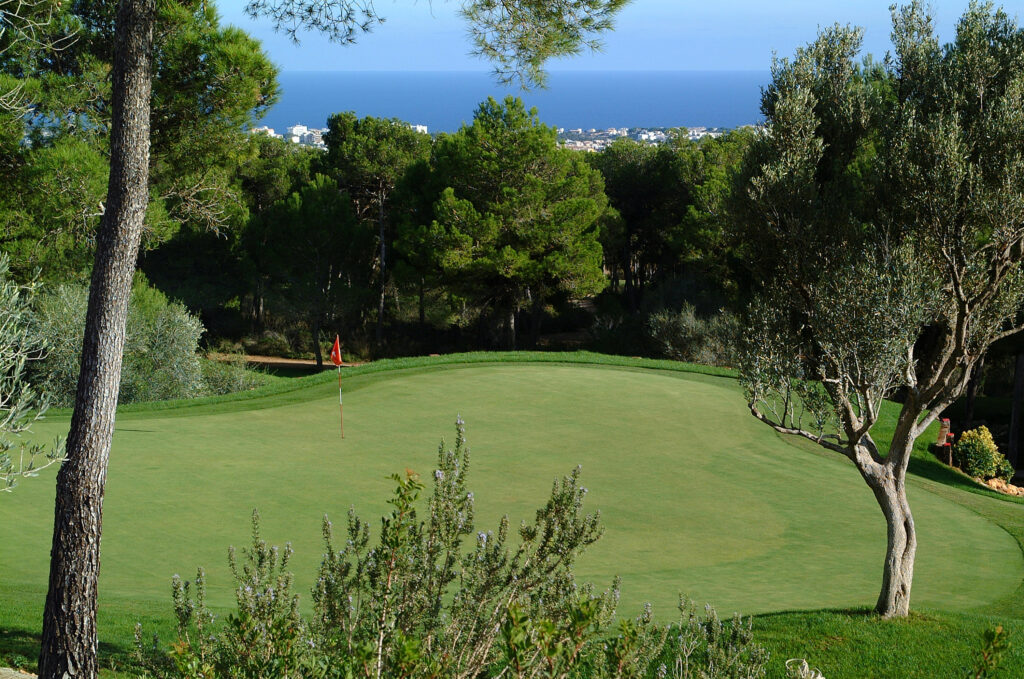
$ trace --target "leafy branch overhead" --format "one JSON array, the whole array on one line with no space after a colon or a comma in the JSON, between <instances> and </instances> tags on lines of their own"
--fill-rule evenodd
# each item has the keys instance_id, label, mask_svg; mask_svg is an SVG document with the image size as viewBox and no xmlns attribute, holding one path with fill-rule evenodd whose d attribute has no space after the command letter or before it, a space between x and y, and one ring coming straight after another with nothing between
<instances>
[{"instance_id":1,"label":"leafy branch overhead","mask_svg":"<svg viewBox=\"0 0 1024 679\"><path fill-rule=\"evenodd\" d=\"M460 15L466 20L473 47L472 53L492 62L496 77L503 83L519 82L524 88L545 85L547 76L543 66L549 59L577 55L586 49L597 50L602 46L598 36L612 29L615 16L630 0L463 0ZM334 42L345 45L355 43L359 35L386 21L372 0L249 0L245 11L254 18L267 16L278 30L297 43L302 32L319 32Z\"/></svg>"}]
</instances>

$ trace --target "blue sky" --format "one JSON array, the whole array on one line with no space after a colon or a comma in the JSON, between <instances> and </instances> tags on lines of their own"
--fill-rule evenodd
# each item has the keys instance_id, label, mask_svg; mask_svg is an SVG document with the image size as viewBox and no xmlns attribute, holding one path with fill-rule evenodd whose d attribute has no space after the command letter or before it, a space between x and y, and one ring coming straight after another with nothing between
<instances>
[{"instance_id":1,"label":"blue sky","mask_svg":"<svg viewBox=\"0 0 1024 679\"><path fill-rule=\"evenodd\" d=\"M865 49L880 56L889 48L890 0L719 0L705 1L675 0L634 0L620 14L615 31L606 36L604 52L551 62L550 70L767 70L773 51L785 56L814 37L818 26L839 22L862 26L866 29ZM376 8L388 21L350 47L338 47L314 35L306 35L298 48L271 30L266 20L254 22L243 15L244 0L219 0L218 6L227 22L240 26L262 41L271 58L284 70L489 70L487 63L467 55L470 48L461 19L457 16L458 0L377 0ZM951 39L956 20L967 5L967 1L932 0L940 36L945 40ZM1002 3L1005 10L1021 19L1024 15L1024 0Z\"/></svg>"}]
</instances>

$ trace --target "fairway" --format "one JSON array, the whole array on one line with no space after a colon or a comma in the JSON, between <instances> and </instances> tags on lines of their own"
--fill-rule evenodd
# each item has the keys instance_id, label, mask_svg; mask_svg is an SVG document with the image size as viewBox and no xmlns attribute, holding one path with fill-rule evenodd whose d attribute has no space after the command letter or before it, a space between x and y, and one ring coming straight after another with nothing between
<instances>
[{"instance_id":1,"label":"fairway","mask_svg":"<svg viewBox=\"0 0 1024 679\"><path fill-rule=\"evenodd\" d=\"M104 511L101 611L127 608L170 613L169 580L176 572L190 579L198 565L206 567L212 603L226 606L233 598L226 558L228 545L245 546L251 509L260 508L268 541L293 543L295 580L305 603L321 556L320 520L325 512L341 525L350 505L375 527L393 485L387 475L409 468L430 479L440 438L452 439L456 414L464 417L472 453L469 486L477 499L476 530L488 530L506 512L514 522L530 518L547 496L553 479L580 464L590 511L600 510L607 533L585 556L578 575L604 589L616 574L622 577L622 613L632 615L648 600L659 618L671 618L680 592L725 611L755 612L874 605L885 546L885 524L872 495L849 462L795 448L748 414L735 380L676 372L578 365L520 363L472 365L366 374L347 381L344 442L339 438L336 387L326 380L283 399L242 403L230 413L203 406L176 411L120 414L114 439ZM914 606L959 610L975 609L1010 594L1020 583L1024 565L1017 542L998 526L959 505L912 485L910 499L920 533L914 592ZM20 606L0 606L0 625L18 624L45 595L53 499L53 475L23 482L13 494L0 498L0 600L18 600ZM47 437L63 433L68 421L52 419L37 429Z\"/></svg>"}]
</instances>

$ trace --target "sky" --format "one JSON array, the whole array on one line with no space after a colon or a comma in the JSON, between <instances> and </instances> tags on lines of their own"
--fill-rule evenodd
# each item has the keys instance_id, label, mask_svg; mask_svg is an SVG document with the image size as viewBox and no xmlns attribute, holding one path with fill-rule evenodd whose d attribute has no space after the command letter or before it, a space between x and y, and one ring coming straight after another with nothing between
<instances>
[{"instance_id":1,"label":"sky","mask_svg":"<svg viewBox=\"0 0 1024 679\"><path fill-rule=\"evenodd\" d=\"M785 57L814 38L818 27L836 23L857 25L865 28L865 51L881 57L889 48L891 0L633 0L618 16L615 30L605 36L603 51L549 62L549 70L768 70L773 52ZM317 35L304 35L299 47L271 29L267 20L250 21L243 12L245 0L219 0L218 5L226 22L241 27L262 41L265 49L282 70L489 71L489 64L468 54L471 46L458 11L459 0L376 0L375 7L388 21L350 47L335 46ZM952 38L956 21L967 5L967 0L932 0L939 36L944 42ZM1009 14L1024 18L1024 0L1013 0L1001 4Z\"/></svg>"}]
</instances>

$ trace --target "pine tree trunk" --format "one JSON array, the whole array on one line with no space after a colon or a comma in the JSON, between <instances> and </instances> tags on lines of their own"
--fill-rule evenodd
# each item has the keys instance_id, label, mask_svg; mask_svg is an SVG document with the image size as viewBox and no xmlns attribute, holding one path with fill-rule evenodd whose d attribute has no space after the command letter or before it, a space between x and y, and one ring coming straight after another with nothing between
<instances>
[{"instance_id":1,"label":"pine tree trunk","mask_svg":"<svg viewBox=\"0 0 1024 679\"><path fill-rule=\"evenodd\" d=\"M380 247L379 246L380 268L380 292L379 296L376 329L376 339L378 346L382 343L383 337L383 325L387 279L386 272L386 262L385 219L383 197L378 195L378 216Z\"/></svg>"},{"instance_id":2,"label":"pine tree trunk","mask_svg":"<svg viewBox=\"0 0 1024 679\"><path fill-rule=\"evenodd\" d=\"M883 571L883 582L875 610L882 618L904 617L908 615L917 543L916 531L911 511L907 501L904 481L887 475L880 483L872 484L872 488L885 517L887 525L887 548Z\"/></svg>"},{"instance_id":3,"label":"pine tree trunk","mask_svg":"<svg viewBox=\"0 0 1024 679\"><path fill-rule=\"evenodd\" d=\"M323 369L323 357L321 343L321 323L318 317L313 323L312 336L317 369Z\"/></svg>"},{"instance_id":4,"label":"pine tree trunk","mask_svg":"<svg viewBox=\"0 0 1024 679\"><path fill-rule=\"evenodd\" d=\"M418 310L419 322L422 327L426 322L425 313L425 278L421 276L419 281L418 304Z\"/></svg>"},{"instance_id":5,"label":"pine tree trunk","mask_svg":"<svg viewBox=\"0 0 1024 679\"><path fill-rule=\"evenodd\" d=\"M104 488L119 387L128 303L148 199L149 129L153 32L155 0L121 0L118 8L112 86L111 160L106 207L98 233L75 406L66 448L67 458L58 474L48 593L44 613L39 675L45 679L72 677L94 678L97 672L96 610Z\"/></svg>"},{"instance_id":6,"label":"pine tree trunk","mask_svg":"<svg viewBox=\"0 0 1024 679\"><path fill-rule=\"evenodd\" d=\"M513 307L509 309L507 319L507 348L512 351L516 350L517 339L516 328L516 315L515 308Z\"/></svg>"},{"instance_id":7,"label":"pine tree trunk","mask_svg":"<svg viewBox=\"0 0 1024 679\"><path fill-rule=\"evenodd\" d=\"M262 276L258 276L255 286L255 290L253 296L252 309L253 329L260 332L264 328L265 314L265 304L264 281Z\"/></svg>"}]
</instances>

